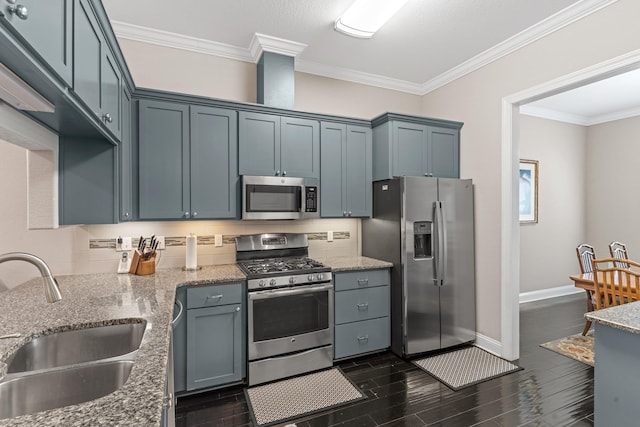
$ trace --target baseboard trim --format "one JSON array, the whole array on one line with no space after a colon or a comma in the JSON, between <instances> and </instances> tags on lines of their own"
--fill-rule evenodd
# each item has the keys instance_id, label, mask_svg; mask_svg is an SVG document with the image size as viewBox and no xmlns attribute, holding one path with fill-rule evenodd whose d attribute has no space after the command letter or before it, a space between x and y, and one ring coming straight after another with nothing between
<instances>
[{"instance_id":1,"label":"baseboard trim","mask_svg":"<svg viewBox=\"0 0 640 427\"><path fill-rule=\"evenodd\" d=\"M584 290L571 285L562 286L534 291L519 293L519 304L542 300L552 298L569 295L580 293L584 292Z\"/></svg>"}]
</instances>

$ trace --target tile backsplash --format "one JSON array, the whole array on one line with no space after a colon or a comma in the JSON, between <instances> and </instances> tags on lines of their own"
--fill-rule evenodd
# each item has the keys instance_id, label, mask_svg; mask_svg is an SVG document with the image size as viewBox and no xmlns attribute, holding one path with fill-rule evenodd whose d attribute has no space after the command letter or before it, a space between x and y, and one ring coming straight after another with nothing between
<instances>
[{"instance_id":1,"label":"tile backsplash","mask_svg":"<svg viewBox=\"0 0 640 427\"><path fill-rule=\"evenodd\" d=\"M198 235L198 265L210 265L235 263L235 237L239 235L265 233L287 232L292 233L307 233L309 240L309 253L310 257L331 256L355 256L360 254L360 219L323 219L288 221L186 221L164 222L133 222L114 225L87 225L78 227L75 234L73 271L77 274L85 273L111 272L116 271L120 253L115 251L116 240L119 236L132 238L134 248L140 236L148 237L152 235L165 236L165 249L161 253L157 267L159 269L185 266L186 252L186 236L191 234ZM214 247L214 237L217 233L223 236L222 247ZM333 231L333 242L327 242L327 231Z\"/></svg>"}]
</instances>

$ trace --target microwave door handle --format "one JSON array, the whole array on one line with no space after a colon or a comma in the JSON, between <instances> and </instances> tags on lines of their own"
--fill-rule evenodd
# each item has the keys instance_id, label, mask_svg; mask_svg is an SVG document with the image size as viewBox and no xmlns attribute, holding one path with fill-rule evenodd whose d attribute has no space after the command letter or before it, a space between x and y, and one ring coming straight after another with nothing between
<instances>
[{"instance_id":1,"label":"microwave door handle","mask_svg":"<svg viewBox=\"0 0 640 427\"><path fill-rule=\"evenodd\" d=\"M302 213L306 212L306 188L305 184L300 186L299 207L300 208L299 212Z\"/></svg>"},{"instance_id":2,"label":"microwave door handle","mask_svg":"<svg viewBox=\"0 0 640 427\"><path fill-rule=\"evenodd\" d=\"M249 292L249 300L255 300L275 298L285 296L305 294L307 293L324 291L333 289L333 284L329 283L329 284L317 286L308 286L298 287L291 289L284 289L286 290L278 289L255 292Z\"/></svg>"}]
</instances>

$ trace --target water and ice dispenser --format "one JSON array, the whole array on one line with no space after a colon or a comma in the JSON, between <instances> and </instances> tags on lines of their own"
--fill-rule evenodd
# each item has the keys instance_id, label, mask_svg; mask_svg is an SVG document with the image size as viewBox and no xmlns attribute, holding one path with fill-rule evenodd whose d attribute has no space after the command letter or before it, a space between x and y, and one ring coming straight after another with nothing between
<instances>
[{"instance_id":1,"label":"water and ice dispenser","mask_svg":"<svg viewBox=\"0 0 640 427\"><path fill-rule=\"evenodd\" d=\"M418 222L414 222L413 228L414 242L414 259L432 258L432 221L420 221Z\"/></svg>"}]
</instances>

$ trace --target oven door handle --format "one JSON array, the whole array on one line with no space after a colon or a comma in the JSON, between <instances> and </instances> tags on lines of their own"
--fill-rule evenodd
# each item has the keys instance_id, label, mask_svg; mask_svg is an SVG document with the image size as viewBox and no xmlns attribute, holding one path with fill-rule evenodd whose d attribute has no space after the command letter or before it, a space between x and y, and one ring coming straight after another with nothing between
<instances>
[{"instance_id":1,"label":"oven door handle","mask_svg":"<svg viewBox=\"0 0 640 427\"><path fill-rule=\"evenodd\" d=\"M298 295L307 293L312 292L319 292L327 290L333 289L333 283L322 285L301 286L291 289L276 289L263 291L253 292L249 292L249 299L252 300L267 299L274 298L291 295Z\"/></svg>"}]
</instances>

